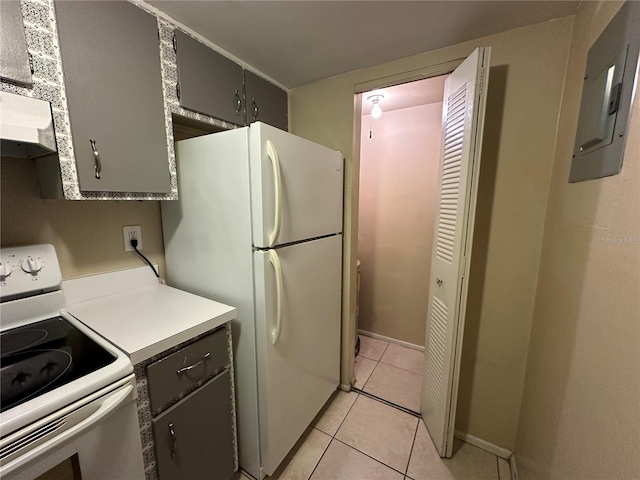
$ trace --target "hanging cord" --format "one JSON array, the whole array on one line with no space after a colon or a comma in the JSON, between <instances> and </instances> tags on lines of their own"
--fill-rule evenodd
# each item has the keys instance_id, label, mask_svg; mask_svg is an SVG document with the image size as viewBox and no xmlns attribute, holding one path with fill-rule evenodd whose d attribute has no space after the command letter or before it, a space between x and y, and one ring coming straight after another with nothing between
<instances>
[{"instance_id":1,"label":"hanging cord","mask_svg":"<svg viewBox=\"0 0 640 480\"><path fill-rule=\"evenodd\" d=\"M131 245L136 253L147 263L154 273L157 278L159 283L161 284L165 284L165 281L159 275L156 269L150 261L138 250L137 246L138 242L136 238L131 240Z\"/></svg>"}]
</instances>

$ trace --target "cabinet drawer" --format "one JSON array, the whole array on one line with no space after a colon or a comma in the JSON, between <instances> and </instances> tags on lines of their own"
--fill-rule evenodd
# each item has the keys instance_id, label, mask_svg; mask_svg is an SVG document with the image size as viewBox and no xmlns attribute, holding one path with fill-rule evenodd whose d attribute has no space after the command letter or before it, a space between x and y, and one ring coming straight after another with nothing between
<instances>
[{"instance_id":1,"label":"cabinet drawer","mask_svg":"<svg viewBox=\"0 0 640 480\"><path fill-rule=\"evenodd\" d=\"M230 371L226 370L152 420L159 476L160 480L177 479L191 480L196 479L227 480L233 475L234 465L234 455L231 404Z\"/></svg>"},{"instance_id":2,"label":"cabinet drawer","mask_svg":"<svg viewBox=\"0 0 640 480\"><path fill-rule=\"evenodd\" d=\"M148 366L147 371L151 407L152 411L160 407L201 381L205 379L229 363L226 329L222 328Z\"/></svg>"}]
</instances>

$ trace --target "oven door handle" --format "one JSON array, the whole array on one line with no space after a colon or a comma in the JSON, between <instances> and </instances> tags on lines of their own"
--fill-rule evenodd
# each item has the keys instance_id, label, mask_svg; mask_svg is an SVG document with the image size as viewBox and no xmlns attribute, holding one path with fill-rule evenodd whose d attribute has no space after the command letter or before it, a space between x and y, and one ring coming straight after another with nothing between
<instances>
[{"instance_id":1,"label":"oven door handle","mask_svg":"<svg viewBox=\"0 0 640 480\"><path fill-rule=\"evenodd\" d=\"M133 385L127 385L119 391L111 394L103 401L98 409L92 414L65 432L61 437L73 436L76 432L86 430L99 422L119 407L127 398L133 390Z\"/></svg>"},{"instance_id":2,"label":"oven door handle","mask_svg":"<svg viewBox=\"0 0 640 480\"><path fill-rule=\"evenodd\" d=\"M59 427L51 431L48 439L40 443L35 443L32 448L27 447L21 454L1 466L0 471L3 477L18 469L25 467L44 455L50 454L56 447L85 432L108 416L129 400L134 387L130 384L111 392L100 398L82 407L88 409L86 418L81 418L84 414L81 408L58 418ZM91 403L100 402L98 408L90 408ZM19 452L23 448L18 448L15 452ZM17 438L16 444L22 443ZM7 448L8 444L2 447Z\"/></svg>"}]
</instances>

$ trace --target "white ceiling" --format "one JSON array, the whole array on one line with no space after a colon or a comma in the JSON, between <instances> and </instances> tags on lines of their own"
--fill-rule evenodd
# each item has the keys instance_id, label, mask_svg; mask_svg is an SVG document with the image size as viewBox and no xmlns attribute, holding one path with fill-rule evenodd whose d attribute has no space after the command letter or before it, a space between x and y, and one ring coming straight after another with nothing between
<instances>
[{"instance_id":1,"label":"white ceiling","mask_svg":"<svg viewBox=\"0 0 640 480\"><path fill-rule=\"evenodd\" d=\"M379 103L383 112L387 112L400 109L435 103L443 101L444 91L444 84L448 75L440 76L419 80L372 91L363 93L362 96L362 115L370 115L372 104L368 97L374 95L381 94L384 98Z\"/></svg>"},{"instance_id":2,"label":"white ceiling","mask_svg":"<svg viewBox=\"0 0 640 480\"><path fill-rule=\"evenodd\" d=\"M288 89L353 70L367 67L514 28L574 14L580 2L567 0L479 1L456 0L442 1L412 1L272 0L193 1L189 0L150 0L146 1Z\"/></svg>"}]
</instances>

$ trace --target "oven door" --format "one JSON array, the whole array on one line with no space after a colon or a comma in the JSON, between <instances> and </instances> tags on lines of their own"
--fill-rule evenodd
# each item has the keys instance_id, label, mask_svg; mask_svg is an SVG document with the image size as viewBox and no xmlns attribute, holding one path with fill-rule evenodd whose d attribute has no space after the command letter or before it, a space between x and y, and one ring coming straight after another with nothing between
<instances>
[{"instance_id":1,"label":"oven door","mask_svg":"<svg viewBox=\"0 0 640 480\"><path fill-rule=\"evenodd\" d=\"M57 479L66 469L68 478L101 479L144 479L142 452L135 399L136 395L134 375L130 376L78 401L0 440L0 478L5 479L33 479L46 473L55 473Z\"/></svg>"}]
</instances>

